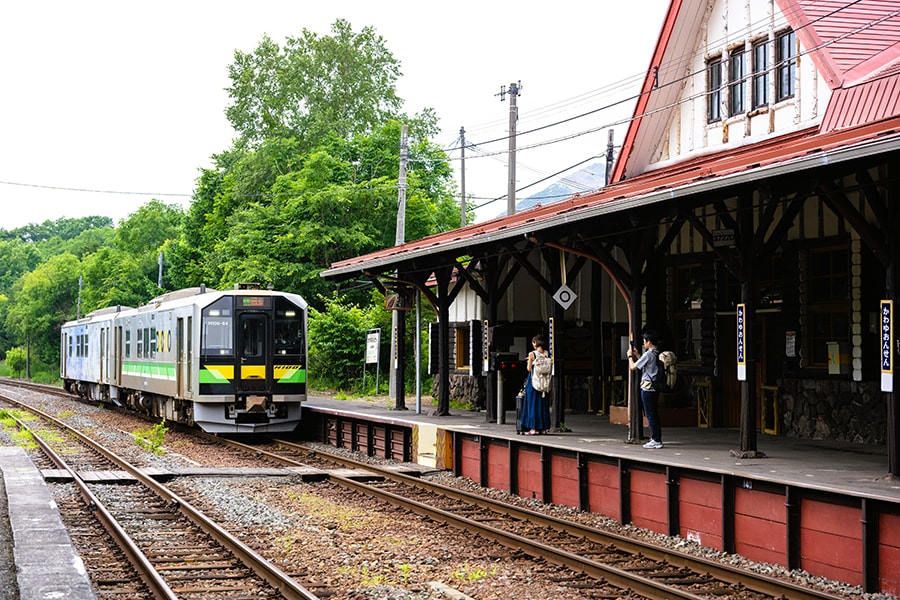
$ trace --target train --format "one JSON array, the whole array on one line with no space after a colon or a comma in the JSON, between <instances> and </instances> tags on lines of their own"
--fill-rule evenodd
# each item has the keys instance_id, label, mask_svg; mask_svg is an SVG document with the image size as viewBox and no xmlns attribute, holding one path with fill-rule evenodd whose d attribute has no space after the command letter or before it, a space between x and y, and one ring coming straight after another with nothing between
<instances>
[{"instance_id":1,"label":"train","mask_svg":"<svg viewBox=\"0 0 900 600\"><path fill-rule=\"evenodd\" d=\"M115 306L99 309L75 320L64 323L61 329L60 374L65 390L87 400L111 403L155 417L196 427L208 433L281 433L293 431L301 421L301 408L307 393L308 305L298 294L262 289L257 285L241 284L223 292L202 286L166 293L137 308Z\"/></svg>"}]
</instances>

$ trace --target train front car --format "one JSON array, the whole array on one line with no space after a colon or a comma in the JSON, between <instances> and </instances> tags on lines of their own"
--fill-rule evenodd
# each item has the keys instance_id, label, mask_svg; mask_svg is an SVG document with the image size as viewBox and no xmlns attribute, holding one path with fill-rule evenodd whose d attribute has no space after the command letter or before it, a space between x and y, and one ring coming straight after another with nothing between
<instances>
[{"instance_id":1,"label":"train front car","mask_svg":"<svg viewBox=\"0 0 900 600\"><path fill-rule=\"evenodd\" d=\"M306 397L307 371L307 305L301 297L294 294L256 290L235 290L224 293L214 301L202 307L200 314L198 369L198 394L193 403L193 421L204 430L213 433L291 432L301 420L301 405Z\"/></svg>"}]
</instances>

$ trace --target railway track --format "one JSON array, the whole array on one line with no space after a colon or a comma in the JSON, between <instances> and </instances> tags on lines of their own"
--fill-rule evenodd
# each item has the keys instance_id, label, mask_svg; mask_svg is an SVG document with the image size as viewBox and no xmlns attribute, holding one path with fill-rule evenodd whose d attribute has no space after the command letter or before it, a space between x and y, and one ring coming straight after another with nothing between
<instances>
[{"instance_id":1,"label":"railway track","mask_svg":"<svg viewBox=\"0 0 900 600\"><path fill-rule=\"evenodd\" d=\"M220 440L234 447L241 447L280 464L292 466L312 466L332 471L330 478L351 489L442 523L446 523L588 577L599 587L610 586L633 597L697 599L704 598L755 600L787 598L799 600L840 600L846 597L796 585L788 581L733 567L551 516L398 472L392 468L316 451L305 445L281 439L274 439L268 444L249 445L231 440ZM334 472L334 464L343 468L375 473L378 477L344 477ZM585 583L573 578L571 584L581 589ZM605 597L611 590L605 589L596 597Z\"/></svg>"},{"instance_id":2,"label":"railway track","mask_svg":"<svg viewBox=\"0 0 900 600\"><path fill-rule=\"evenodd\" d=\"M108 570L100 585L105 595L134 594L138 586L133 575L116 558L120 553L125 556L144 585L144 592L137 597L173 598L272 598L315 599L314 595L166 487L84 434L43 411L0 395L3 400L37 415L64 435L40 431L18 418L19 427L28 430L54 467L71 479L84 503L118 546L118 553L107 546L93 559L118 566ZM108 474L114 471L122 473L103 478L104 483L89 482L99 471ZM90 530L94 525L83 521L83 506L78 517ZM62 448L58 453L52 446Z\"/></svg>"},{"instance_id":3,"label":"railway track","mask_svg":"<svg viewBox=\"0 0 900 600\"><path fill-rule=\"evenodd\" d=\"M435 522L470 531L481 538L493 540L524 555L540 559L534 569L564 588L578 591L579 597L716 598L768 598L829 599L846 598L694 556L536 512L397 472L396 468L385 468L371 462L359 462L346 457L322 453L310 447L284 440L271 440L267 443L244 444L206 435L208 443L226 444L257 459L282 465L312 467L329 472L331 479L349 489L423 516ZM378 476L343 477L337 467L372 473Z\"/></svg>"}]
</instances>

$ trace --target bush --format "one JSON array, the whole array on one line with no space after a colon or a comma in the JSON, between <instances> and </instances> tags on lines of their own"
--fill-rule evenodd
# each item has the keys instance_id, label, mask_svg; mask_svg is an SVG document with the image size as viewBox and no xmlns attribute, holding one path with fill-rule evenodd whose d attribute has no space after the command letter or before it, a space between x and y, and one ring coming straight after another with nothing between
<instances>
[{"instance_id":1,"label":"bush","mask_svg":"<svg viewBox=\"0 0 900 600\"><path fill-rule=\"evenodd\" d=\"M14 377L20 377L24 374L26 366L26 352L24 348L18 347L7 350L5 359L7 367L12 373Z\"/></svg>"}]
</instances>

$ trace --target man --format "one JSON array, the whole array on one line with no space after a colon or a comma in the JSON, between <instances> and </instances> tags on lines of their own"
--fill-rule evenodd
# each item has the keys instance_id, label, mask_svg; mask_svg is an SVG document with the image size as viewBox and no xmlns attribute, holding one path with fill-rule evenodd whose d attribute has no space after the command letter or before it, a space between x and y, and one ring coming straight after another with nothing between
<instances>
[{"instance_id":1,"label":"man","mask_svg":"<svg viewBox=\"0 0 900 600\"><path fill-rule=\"evenodd\" d=\"M661 428L658 411L659 393L653 386L653 381L658 375L657 349L658 339L653 333L645 331L642 335L643 343L643 353L638 353L634 345L628 352L630 370L641 370L641 400L650 431L651 440L642 446L647 449L660 449L664 447L661 438Z\"/></svg>"}]
</instances>

